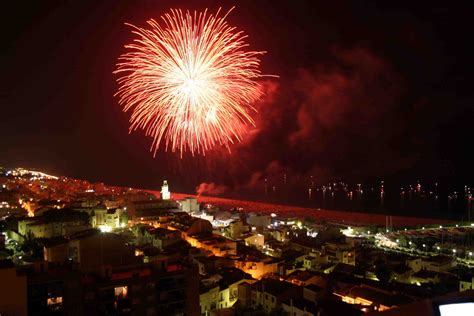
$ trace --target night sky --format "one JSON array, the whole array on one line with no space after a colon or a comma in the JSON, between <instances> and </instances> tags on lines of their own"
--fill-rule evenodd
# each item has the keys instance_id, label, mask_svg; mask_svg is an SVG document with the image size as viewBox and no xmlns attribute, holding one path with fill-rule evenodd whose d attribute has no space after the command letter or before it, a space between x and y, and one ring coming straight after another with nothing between
<instances>
[{"instance_id":1,"label":"night sky","mask_svg":"<svg viewBox=\"0 0 474 316\"><path fill-rule=\"evenodd\" d=\"M410 1L312 1L93 1L11 1L2 4L2 32L0 101L1 105L0 165L36 168L52 173L113 184L156 189L166 176L174 190L192 192L200 182L215 183L214 189L223 192L252 187L267 178L271 180L285 174L292 179L313 176L319 183L339 178L357 182L383 178L389 181L439 180L473 184L473 82L472 7L468 6L469 1L439 2ZM119 55L125 51L123 47L134 38L125 22L143 26L148 18L157 19L170 8L215 10L220 6L226 9L235 8L227 22L248 34L251 49L268 51L261 63L262 73L281 76L262 80L267 94L256 106L256 126L241 144L231 147L231 153L219 148L204 156L179 158L179 153L166 153L160 150L154 159L149 150L152 141L140 132L128 133L128 113L123 113L114 95L117 89L116 76L112 74Z\"/></svg>"}]
</instances>

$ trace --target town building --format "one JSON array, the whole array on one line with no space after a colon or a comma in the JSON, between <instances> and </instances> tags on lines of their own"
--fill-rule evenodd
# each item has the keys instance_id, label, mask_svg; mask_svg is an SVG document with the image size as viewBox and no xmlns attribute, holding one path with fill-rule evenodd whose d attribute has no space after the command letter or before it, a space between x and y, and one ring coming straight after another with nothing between
<instances>
[{"instance_id":1,"label":"town building","mask_svg":"<svg viewBox=\"0 0 474 316\"><path fill-rule=\"evenodd\" d=\"M252 307L261 309L267 313L277 312L282 310L282 302L288 299L302 295L302 288L287 282L268 278L258 281L251 285L252 293Z\"/></svg>"},{"instance_id":2,"label":"town building","mask_svg":"<svg viewBox=\"0 0 474 316\"><path fill-rule=\"evenodd\" d=\"M200 208L199 204L196 198L188 197L185 198L177 201L178 205L179 204L181 211L188 213L190 213L199 212Z\"/></svg>"},{"instance_id":3,"label":"town building","mask_svg":"<svg viewBox=\"0 0 474 316\"><path fill-rule=\"evenodd\" d=\"M467 277L464 277L459 280L459 291L461 292L470 290L474 290L474 277L470 276L465 276Z\"/></svg>"},{"instance_id":4,"label":"town building","mask_svg":"<svg viewBox=\"0 0 474 316\"><path fill-rule=\"evenodd\" d=\"M271 221L271 216L267 215L266 215L251 213L247 218L247 224L254 227L261 229L265 228L271 225L272 219Z\"/></svg>"},{"instance_id":5,"label":"town building","mask_svg":"<svg viewBox=\"0 0 474 316\"><path fill-rule=\"evenodd\" d=\"M456 266L456 261L453 257L438 255L436 256L430 257L423 259L423 269L430 271L437 272L446 272L450 270Z\"/></svg>"},{"instance_id":6,"label":"town building","mask_svg":"<svg viewBox=\"0 0 474 316\"><path fill-rule=\"evenodd\" d=\"M351 287L348 291L336 292L334 294L340 297L343 302L363 306L368 310L382 311L394 308L411 302L414 300L405 295L362 284L363 285Z\"/></svg>"},{"instance_id":7,"label":"town building","mask_svg":"<svg viewBox=\"0 0 474 316\"><path fill-rule=\"evenodd\" d=\"M89 229L91 227L89 223L89 217L86 213L68 209L61 209L59 210L50 210L42 216L26 218L18 221L18 233L24 237L31 236L37 238L50 238L60 236L68 236L81 231Z\"/></svg>"},{"instance_id":8,"label":"town building","mask_svg":"<svg viewBox=\"0 0 474 316\"><path fill-rule=\"evenodd\" d=\"M250 275L245 273L238 269L234 268L223 268L215 274L206 279L202 280L203 286L200 295L201 314L206 314L213 310L225 309L232 307L237 301L239 297L238 290L239 292L239 284L244 283L250 284L255 282Z\"/></svg>"},{"instance_id":9,"label":"town building","mask_svg":"<svg viewBox=\"0 0 474 316\"><path fill-rule=\"evenodd\" d=\"M245 244L246 246L250 246L263 250L265 245L265 236L259 233L255 233L257 234L252 234L249 236L244 238Z\"/></svg>"},{"instance_id":10,"label":"town building","mask_svg":"<svg viewBox=\"0 0 474 316\"><path fill-rule=\"evenodd\" d=\"M328 256L328 261L334 263L342 263L351 265L355 265L355 258L356 256L355 249L352 245L345 243L331 243L327 242L323 247L323 253Z\"/></svg>"},{"instance_id":11,"label":"town building","mask_svg":"<svg viewBox=\"0 0 474 316\"><path fill-rule=\"evenodd\" d=\"M98 228L102 231L106 232L110 232L112 230L119 228L124 228L128 223L128 215L125 209L121 208L112 208L108 209L104 207L102 208L95 208L91 216L91 223L93 228Z\"/></svg>"}]
</instances>

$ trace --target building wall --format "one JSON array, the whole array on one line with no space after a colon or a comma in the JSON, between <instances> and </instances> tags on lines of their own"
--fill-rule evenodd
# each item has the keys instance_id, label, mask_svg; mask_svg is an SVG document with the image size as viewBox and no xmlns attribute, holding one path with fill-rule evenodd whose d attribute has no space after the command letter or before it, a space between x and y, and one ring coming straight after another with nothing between
<instances>
[{"instance_id":1,"label":"building wall","mask_svg":"<svg viewBox=\"0 0 474 316\"><path fill-rule=\"evenodd\" d=\"M186 232L186 234L191 235L199 234L204 233L212 233L212 225L209 221L198 218L195 218L192 224Z\"/></svg>"},{"instance_id":2,"label":"building wall","mask_svg":"<svg viewBox=\"0 0 474 316\"><path fill-rule=\"evenodd\" d=\"M179 201L179 202L181 205L182 212L183 211L188 213L197 212L199 211L199 204L195 198L186 198Z\"/></svg>"},{"instance_id":3,"label":"building wall","mask_svg":"<svg viewBox=\"0 0 474 316\"><path fill-rule=\"evenodd\" d=\"M184 240L186 240L190 245L194 247L203 249L212 252L216 256L236 255L237 253L237 245L235 241L226 240L222 242L218 242L209 244L206 242L209 240L200 240L191 236L184 234L182 236ZM220 235L219 238L223 238Z\"/></svg>"},{"instance_id":4,"label":"building wall","mask_svg":"<svg viewBox=\"0 0 474 316\"><path fill-rule=\"evenodd\" d=\"M304 259L303 263L303 267L308 270L315 268L316 264L316 258L312 257L308 257Z\"/></svg>"},{"instance_id":5,"label":"building wall","mask_svg":"<svg viewBox=\"0 0 474 316\"><path fill-rule=\"evenodd\" d=\"M270 313L276 309L280 304L276 297L266 292L264 292L259 290L255 290L253 291L252 292L252 298L253 304L255 307L259 307L263 309L266 313Z\"/></svg>"},{"instance_id":6,"label":"building wall","mask_svg":"<svg viewBox=\"0 0 474 316\"><path fill-rule=\"evenodd\" d=\"M210 312L212 310L216 309L218 305L219 293L219 287L217 286L208 291L199 295L199 302L201 313L202 314L206 314L206 312Z\"/></svg>"},{"instance_id":7,"label":"building wall","mask_svg":"<svg viewBox=\"0 0 474 316\"><path fill-rule=\"evenodd\" d=\"M287 230L285 229L281 229L283 230L272 230L271 232L271 236L275 239L280 242L285 242L287 239L288 235L287 234Z\"/></svg>"},{"instance_id":8,"label":"building wall","mask_svg":"<svg viewBox=\"0 0 474 316\"><path fill-rule=\"evenodd\" d=\"M248 246L253 246L257 248L262 249L264 245L264 236L261 234L255 234L245 239L245 244Z\"/></svg>"},{"instance_id":9,"label":"building wall","mask_svg":"<svg viewBox=\"0 0 474 316\"><path fill-rule=\"evenodd\" d=\"M18 276L15 268L5 268L0 270L0 278L2 287L8 286L1 291L0 300L0 314L3 316L27 316L27 283L26 276Z\"/></svg>"},{"instance_id":10,"label":"building wall","mask_svg":"<svg viewBox=\"0 0 474 316\"><path fill-rule=\"evenodd\" d=\"M28 219L26 220L20 220L18 223L18 233L23 236L26 236L27 232L27 225L34 222L34 220Z\"/></svg>"},{"instance_id":11,"label":"building wall","mask_svg":"<svg viewBox=\"0 0 474 316\"><path fill-rule=\"evenodd\" d=\"M44 250L44 260L48 262L65 262L68 256L68 243L63 243L65 244L60 244L55 246L49 247L45 247Z\"/></svg>"},{"instance_id":12,"label":"building wall","mask_svg":"<svg viewBox=\"0 0 474 316\"><path fill-rule=\"evenodd\" d=\"M298 308L294 306L283 303L282 306L283 311L288 315L297 316L314 316L316 315L312 313L307 311L301 310Z\"/></svg>"},{"instance_id":13,"label":"building wall","mask_svg":"<svg viewBox=\"0 0 474 316\"><path fill-rule=\"evenodd\" d=\"M189 269L172 271L165 270L161 273L141 274L133 276L131 273L129 277L115 278L113 272L110 278L106 278L99 282L94 282L87 284L83 287L84 307L84 315L102 315L106 309L109 315L120 315L124 314L129 315L185 315L196 316L200 314L198 293L199 291L199 282L197 275L193 269Z\"/></svg>"},{"instance_id":14,"label":"building wall","mask_svg":"<svg viewBox=\"0 0 474 316\"><path fill-rule=\"evenodd\" d=\"M248 226L243 224L241 220L237 220L229 224L228 228L226 229L230 238L235 239L240 239L240 238L242 234L243 233L248 231Z\"/></svg>"},{"instance_id":15,"label":"building wall","mask_svg":"<svg viewBox=\"0 0 474 316\"><path fill-rule=\"evenodd\" d=\"M113 267L122 265L131 264L135 258L133 249L126 246L124 241L113 234L104 234L100 233L89 237L69 241L69 252L68 256L72 257L73 261L78 262L82 271L97 271L101 266L108 265Z\"/></svg>"},{"instance_id":16,"label":"building wall","mask_svg":"<svg viewBox=\"0 0 474 316\"><path fill-rule=\"evenodd\" d=\"M5 249L6 237L3 233L0 233L0 250L1 250Z\"/></svg>"},{"instance_id":17,"label":"building wall","mask_svg":"<svg viewBox=\"0 0 474 316\"><path fill-rule=\"evenodd\" d=\"M327 243L324 247L325 252L328 256L330 262L338 263L338 262L347 264L351 265L355 265L355 251L353 247L349 245L345 244L337 244Z\"/></svg>"},{"instance_id":18,"label":"building wall","mask_svg":"<svg viewBox=\"0 0 474 316\"><path fill-rule=\"evenodd\" d=\"M252 226L259 227L266 227L270 225L271 223L271 217L267 215L252 215L254 216L249 216L247 219L247 223Z\"/></svg>"},{"instance_id":19,"label":"building wall","mask_svg":"<svg viewBox=\"0 0 474 316\"><path fill-rule=\"evenodd\" d=\"M444 263L441 263L429 261L424 261L423 264L423 268L429 271L438 272L446 272L450 270L452 268L456 266L456 261L452 260Z\"/></svg>"},{"instance_id":20,"label":"building wall","mask_svg":"<svg viewBox=\"0 0 474 316\"><path fill-rule=\"evenodd\" d=\"M420 271L423 267L423 262L421 258L418 258L414 259L407 259L406 261L406 265L414 271L415 273Z\"/></svg>"},{"instance_id":21,"label":"building wall","mask_svg":"<svg viewBox=\"0 0 474 316\"><path fill-rule=\"evenodd\" d=\"M237 301L239 297L238 291L239 289L239 284L246 282L252 282L252 280L248 280L244 279L232 284L227 288L219 290L218 309L223 309L232 307Z\"/></svg>"},{"instance_id":22,"label":"building wall","mask_svg":"<svg viewBox=\"0 0 474 316\"><path fill-rule=\"evenodd\" d=\"M115 229L124 226L128 221L128 217L126 211L120 208L118 208L110 215L106 209L96 209L94 212L94 216L91 217L91 223L94 228L99 228L103 226L111 229Z\"/></svg>"},{"instance_id":23,"label":"building wall","mask_svg":"<svg viewBox=\"0 0 474 316\"><path fill-rule=\"evenodd\" d=\"M237 268L251 275L254 279L259 279L264 275L268 273L277 273L278 271L278 263L267 263L260 261L261 262L247 261L239 261L235 260L234 263L236 268Z\"/></svg>"},{"instance_id":24,"label":"building wall","mask_svg":"<svg viewBox=\"0 0 474 316\"><path fill-rule=\"evenodd\" d=\"M471 290L474 289L474 276L471 281L472 282L468 282L461 280L460 279L459 286L459 291L462 292L467 290Z\"/></svg>"},{"instance_id":25,"label":"building wall","mask_svg":"<svg viewBox=\"0 0 474 316\"><path fill-rule=\"evenodd\" d=\"M37 238L49 238L59 236L66 236L74 233L80 231L90 228L90 224L85 224L80 221L75 221L56 223L40 223L28 220L19 221L18 226L19 232L22 236L26 236L30 234Z\"/></svg>"}]
</instances>

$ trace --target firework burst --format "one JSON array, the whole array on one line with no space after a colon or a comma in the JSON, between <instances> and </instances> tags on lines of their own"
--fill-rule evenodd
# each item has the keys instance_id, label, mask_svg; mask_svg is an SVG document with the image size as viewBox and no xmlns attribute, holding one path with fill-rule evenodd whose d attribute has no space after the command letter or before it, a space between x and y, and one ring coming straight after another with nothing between
<instances>
[{"instance_id":1,"label":"firework burst","mask_svg":"<svg viewBox=\"0 0 474 316\"><path fill-rule=\"evenodd\" d=\"M120 56L115 73L120 75L117 95L124 111L131 111L130 124L130 132L142 128L153 140L150 151L155 154L162 144L166 150L179 151L181 155L186 151L203 154L217 145L228 146L241 139L249 125L254 123L250 114L253 110L252 104L262 96L261 85L255 80L262 76L259 69L261 51L247 51L246 37L243 33L228 25L225 19L232 9L220 17L220 10L214 15L203 12L194 12L175 10L161 17L161 24L152 19L148 21L148 29L137 27L129 24L138 38L131 44L124 46L130 51Z\"/></svg>"}]
</instances>

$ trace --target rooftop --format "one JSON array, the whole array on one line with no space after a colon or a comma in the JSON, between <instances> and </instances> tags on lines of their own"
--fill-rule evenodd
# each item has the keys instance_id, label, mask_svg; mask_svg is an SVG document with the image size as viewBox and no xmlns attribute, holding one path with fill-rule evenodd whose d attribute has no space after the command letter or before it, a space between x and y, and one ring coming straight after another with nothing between
<instances>
[{"instance_id":1,"label":"rooftop","mask_svg":"<svg viewBox=\"0 0 474 316\"><path fill-rule=\"evenodd\" d=\"M221 290L228 288L230 285L242 280L247 279L253 279L250 274L246 273L239 269L235 268L223 268L217 273L222 276L222 278L218 283L219 286Z\"/></svg>"},{"instance_id":2,"label":"rooftop","mask_svg":"<svg viewBox=\"0 0 474 316\"><path fill-rule=\"evenodd\" d=\"M394 306L398 306L412 302L414 300L403 294L390 293L390 292L375 288L362 285L360 286L356 286L351 289L348 295L355 298L358 297L371 301L375 305L381 304L389 307Z\"/></svg>"},{"instance_id":3,"label":"rooftop","mask_svg":"<svg viewBox=\"0 0 474 316\"><path fill-rule=\"evenodd\" d=\"M296 293L300 288L297 286L287 282L273 279L266 278L259 281L253 284L253 288L256 290L265 292L270 294L278 298L283 295L291 292Z\"/></svg>"},{"instance_id":4,"label":"rooftop","mask_svg":"<svg viewBox=\"0 0 474 316\"><path fill-rule=\"evenodd\" d=\"M288 298L284 300L283 299L283 303L289 306L293 306L299 309L300 310L309 312L314 315L318 314L319 309L315 303L304 299L304 298L299 297L295 296L296 297Z\"/></svg>"},{"instance_id":5,"label":"rooftop","mask_svg":"<svg viewBox=\"0 0 474 316\"><path fill-rule=\"evenodd\" d=\"M447 264L453 261L454 260L452 257L440 255L436 255L438 256L435 256L425 259L426 262L431 262L439 264Z\"/></svg>"}]
</instances>

